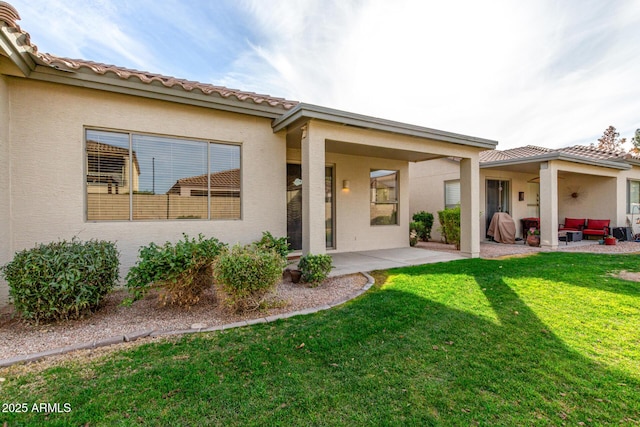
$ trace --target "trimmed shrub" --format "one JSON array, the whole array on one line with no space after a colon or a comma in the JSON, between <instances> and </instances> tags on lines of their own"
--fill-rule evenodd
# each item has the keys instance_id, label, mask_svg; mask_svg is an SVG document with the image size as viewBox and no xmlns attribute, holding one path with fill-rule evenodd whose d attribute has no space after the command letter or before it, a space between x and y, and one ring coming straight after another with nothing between
<instances>
[{"instance_id":1,"label":"trimmed shrub","mask_svg":"<svg viewBox=\"0 0 640 427\"><path fill-rule=\"evenodd\" d=\"M332 259L329 255L323 254L314 255L312 254L308 254L301 257L299 262L298 267L302 274L301 278L303 282L305 282L317 285L321 282L326 279L333 266L332 265Z\"/></svg>"},{"instance_id":2,"label":"trimmed shrub","mask_svg":"<svg viewBox=\"0 0 640 427\"><path fill-rule=\"evenodd\" d=\"M412 218L414 222L421 223L422 225L421 229L417 231L420 239L424 241L428 241L431 237L431 231L433 226L434 218L433 214L425 211L421 211L415 213Z\"/></svg>"},{"instance_id":3,"label":"trimmed shrub","mask_svg":"<svg viewBox=\"0 0 640 427\"><path fill-rule=\"evenodd\" d=\"M286 260L288 255L290 252L289 246L288 237L283 237L277 238L273 236L269 231L264 231L261 240L257 241L255 244L257 247L265 250L273 250Z\"/></svg>"},{"instance_id":4,"label":"trimmed shrub","mask_svg":"<svg viewBox=\"0 0 640 427\"><path fill-rule=\"evenodd\" d=\"M214 268L214 276L224 304L238 312L250 311L260 308L266 296L282 278L282 271L286 263L279 253L273 250L268 250L252 245L242 246L236 245L230 250L225 250L219 256Z\"/></svg>"},{"instance_id":5,"label":"trimmed shrub","mask_svg":"<svg viewBox=\"0 0 640 427\"><path fill-rule=\"evenodd\" d=\"M445 237L447 243L453 243L456 245L456 249L460 250L460 206L443 210L438 212L441 223L442 232Z\"/></svg>"},{"instance_id":6,"label":"trimmed shrub","mask_svg":"<svg viewBox=\"0 0 640 427\"><path fill-rule=\"evenodd\" d=\"M9 284L9 295L17 311L25 318L37 322L35 323L78 318L97 309L103 297L109 293L117 283L119 276L119 255L114 242L93 240L82 242L74 238L70 242L65 240L37 246L32 249L17 252L12 261L0 268L1 272Z\"/></svg>"},{"instance_id":7,"label":"trimmed shrub","mask_svg":"<svg viewBox=\"0 0 640 427\"><path fill-rule=\"evenodd\" d=\"M198 302L203 291L212 286L213 282L212 269L212 263L226 245L214 238L205 239L201 233L196 240L183 233L183 239L174 244L167 242L160 247L154 243L140 248L138 262L130 270L126 277L126 285L135 300L142 298L148 291L155 288L161 289L160 300L162 304L170 303L188 307L194 305Z\"/></svg>"}]
</instances>

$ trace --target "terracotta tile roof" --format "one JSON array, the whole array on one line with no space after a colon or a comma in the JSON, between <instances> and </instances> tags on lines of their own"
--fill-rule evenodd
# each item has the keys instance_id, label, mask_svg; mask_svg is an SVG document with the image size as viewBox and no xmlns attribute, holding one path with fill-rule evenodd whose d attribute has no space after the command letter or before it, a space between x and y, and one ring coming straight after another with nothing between
<instances>
[{"instance_id":1,"label":"terracotta tile roof","mask_svg":"<svg viewBox=\"0 0 640 427\"><path fill-rule=\"evenodd\" d=\"M640 156L630 154L623 151L612 151L602 150L592 146L577 145L573 146L556 149L552 149L541 147L528 145L526 146L502 151L498 150L488 150L480 153L480 163L514 160L539 156L550 153L557 153L580 157L591 160L623 161L629 159L640 160Z\"/></svg>"},{"instance_id":2,"label":"terracotta tile roof","mask_svg":"<svg viewBox=\"0 0 640 427\"><path fill-rule=\"evenodd\" d=\"M603 160L623 160L630 157L629 153L618 151L619 152L612 151L602 150L595 147L587 146L576 145L576 146L567 147L556 150L562 153L584 157L592 159Z\"/></svg>"},{"instance_id":3,"label":"terracotta tile roof","mask_svg":"<svg viewBox=\"0 0 640 427\"><path fill-rule=\"evenodd\" d=\"M504 150L488 150L480 153L480 162L488 162L517 159L522 158L532 157L554 151L551 149L536 146L528 145L527 146Z\"/></svg>"},{"instance_id":4,"label":"terracotta tile roof","mask_svg":"<svg viewBox=\"0 0 640 427\"><path fill-rule=\"evenodd\" d=\"M298 102L256 93L244 91L157 74L85 60L60 57L51 54L38 52L37 46L31 43L29 34L21 29L16 21L20 20L18 12L8 3L0 0L0 20L7 24L9 32L16 33L16 40L24 51L29 53L42 65L49 66L56 69L79 70L84 68L98 75L104 75L111 73L123 80L129 80L136 79L145 84L160 84L168 88L181 89L188 92L198 91L205 95L216 96L223 98L234 98L243 102L252 102L256 104L263 104L286 110L293 108Z\"/></svg>"},{"instance_id":5,"label":"terracotta tile roof","mask_svg":"<svg viewBox=\"0 0 640 427\"><path fill-rule=\"evenodd\" d=\"M107 153L125 156L129 155L129 149L119 147L112 145L91 140L87 140L87 153ZM139 172L139 165L137 157L135 151L133 153L133 160L136 167Z\"/></svg>"},{"instance_id":6,"label":"terracotta tile roof","mask_svg":"<svg viewBox=\"0 0 640 427\"><path fill-rule=\"evenodd\" d=\"M224 171L210 174L210 185L212 190L240 190L240 169L231 169ZM203 174L203 175L188 177L180 179L172 186L168 193L173 194L180 193L180 188L183 186L194 187L202 189L207 189L207 174Z\"/></svg>"},{"instance_id":7,"label":"terracotta tile roof","mask_svg":"<svg viewBox=\"0 0 640 427\"><path fill-rule=\"evenodd\" d=\"M46 64L54 68L77 70L85 68L99 75L104 75L111 73L124 80L137 79L146 84L159 83L168 88L180 88L188 92L199 91L204 94L227 98L234 97L240 101L248 101L258 104L267 104L273 107L279 107L287 110L293 108L298 102L256 93L237 90L215 85L202 83L158 74L90 61L60 57L46 53L37 53L38 57Z\"/></svg>"}]
</instances>

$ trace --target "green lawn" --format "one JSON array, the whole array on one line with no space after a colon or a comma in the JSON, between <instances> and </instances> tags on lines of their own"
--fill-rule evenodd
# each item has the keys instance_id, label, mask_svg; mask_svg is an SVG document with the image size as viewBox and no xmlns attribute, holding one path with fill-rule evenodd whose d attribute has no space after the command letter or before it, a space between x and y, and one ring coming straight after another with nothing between
<instances>
[{"instance_id":1,"label":"green lawn","mask_svg":"<svg viewBox=\"0 0 640 427\"><path fill-rule=\"evenodd\" d=\"M11 370L0 371L0 403L70 403L71 413L0 414L0 425L61 425L269 425L463 425L570 425L599 425L634 426L640 423L640 283L618 279L610 275L621 270L640 271L639 255L610 255L543 253L530 257L501 260L467 260L392 270L377 275L386 278L386 283L338 309L273 323L140 346L91 363L69 363L40 372L15 377Z\"/></svg>"}]
</instances>

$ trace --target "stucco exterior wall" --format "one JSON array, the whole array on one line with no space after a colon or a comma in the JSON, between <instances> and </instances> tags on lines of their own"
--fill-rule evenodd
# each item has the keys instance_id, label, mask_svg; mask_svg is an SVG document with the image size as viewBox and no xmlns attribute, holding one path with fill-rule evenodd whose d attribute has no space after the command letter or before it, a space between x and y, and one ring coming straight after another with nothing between
<instances>
[{"instance_id":1,"label":"stucco exterior wall","mask_svg":"<svg viewBox=\"0 0 640 427\"><path fill-rule=\"evenodd\" d=\"M486 200L487 180L496 180L509 181L510 189L509 199L510 205L507 210L509 214L514 220L516 227L516 237L522 237L522 229L520 219L531 216L529 205L536 203L536 196L528 182L538 175L506 171L501 171L489 169L481 169L481 185L480 189L481 207L481 239L485 240L485 234L488 223L491 219L486 217L487 205ZM524 192L525 199L521 201L519 199L519 192Z\"/></svg>"},{"instance_id":2,"label":"stucco exterior wall","mask_svg":"<svg viewBox=\"0 0 640 427\"><path fill-rule=\"evenodd\" d=\"M631 224L631 215L627 213L627 183L629 179L640 180L640 167L635 166L629 170L620 170L580 164L563 161L554 161L554 167L558 169L557 195L558 222L562 223L565 217L578 218L611 219L611 226L627 226ZM409 164L411 191L410 212L425 210L434 214L435 220L432 236L435 240L440 237L437 231L437 211L444 207L444 181L459 179L460 174L458 164L447 159L429 161ZM486 220L486 184L489 179L510 181L510 203L509 212L516 224L517 236L522 236L521 218L535 216L536 192L540 191L539 184L530 182L539 175L492 169L480 169L480 239L485 240ZM640 217L640 212L636 212L633 219L633 233L640 233L640 224L635 223ZM524 201L519 200L519 192L524 192ZM575 190L578 194L577 198L569 196Z\"/></svg>"},{"instance_id":3,"label":"stucco exterior wall","mask_svg":"<svg viewBox=\"0 0 640 427\"><path fill-rule=\"evenodd\" d=\"M361 251L365 250L404 247L409 246L408 226L409 218L408 163L403 161L369 157L363 157L327 152L325 156L326 165L334 165L335 195L334 200L335 208L335 252ZM399 192L398 225L383 225L371 226L370 221L370 169L379 169L398 170L400 188ZM301 163L301 152L297 149L287 149L287 163ZM345 179L350 182L350 190L342 190L342 184Z\"/></svg>"},{"instance_id":4,"label":"stucco exterior wall","mask_svg":"<svg viewBox=\"0 0 640 427\"><path fill-rule=\"evenodd\" d=\"M10 125L9 121L10 115L10 102L8 85L5 77L0 75L0 265L3 265L10 260L12 255L11 232L11 222L10 181L10 146L9 133ZM0 277L0 306L4 305L7 301L8 295L8 288L4 280Z\"/></svg>"},{"instance_id":5,"label":"stucco exterior wall","mask_svg":"<svg viewBox=\"0 0 640 427\"><path fill-rule=\"evenodd\" d=\"M176 241L184 232L194 237L199 233L230 243L246 243L260 238L262 231L270 231L275 235L286 235L286 206L284 200L286 181L285 157L286 151L284 132L277 134L272 133L270 120L250 116L139 98L87 89L67 87L48 83L11 79L10 86L12 103L11 114L12 171L13 251L31 247L36 243L78 237L83 240L96 238L116 241L121 254L122 274L135 262L139 246L152 242ZM136 132L234 143L241 144L242 220L110 221L91 222L85 219L86 191L84 133L85 127Z\"/></svg>"},{"instance_id":6,"label":"stucco exterior wall","mask_svg":"<svg viewBox=\"0 0 640 427\"><path fill-rule=\"evenodd\" d=\"M432 240L437 241L441 240L441 234L438 230L440 226L438 218L437 212L444 209L445 205L445 181L460 180L460 162L445 158L438 159L420 162L409 163L410 189L410 219L414 213L421 211L431 212L434 216L434 222L431 234ZM482 210L482 199L481 199L480 209Z\"/></svg>"},{"instance_id":7,"label":"stucco exterior wall","mask_svg":"<svg viewBox=\"0 0 640 427\"><path fill-rule=\"evenodd\" d=\"M617 226L631 226L632 230L634 234L640 234L640 210L636 209L632 212L627 212L627 180L640 180L640 166L635 166L630 170L622 172L617 184L617 192L619 200L617 208L618 210Z\"/></svg>"}]
</instances>

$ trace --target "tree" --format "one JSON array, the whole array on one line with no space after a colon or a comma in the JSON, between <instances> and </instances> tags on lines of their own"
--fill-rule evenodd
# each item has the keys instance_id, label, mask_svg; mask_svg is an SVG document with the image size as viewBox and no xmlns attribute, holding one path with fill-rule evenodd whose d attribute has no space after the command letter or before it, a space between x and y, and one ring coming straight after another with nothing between
<instances>
[{"instance_id":1,"label":"tree","mask_svg":"<svg viewBox=\"0 0 640 427\"><path fill-rule=\"evenodd\" d=\"M620 134L614 126L609 126L604 132L602 137L598 139L598 143L596 146L593 142L590 146L595 146L599 149L607 151L624 151L623 144L626 142L626 138L619 138Z\"/></svg>"},{"instance_id":2,"label":"tree","mask_svg":"<svg viewBox=\"0 0 640 427\"><path fill-rule=\"evenodd\" d=\"M633 147L630 151L634 154L638 155L639 153L640 155L640 129L636 129L635 134L635 135L631 140Z\"/></svg>"}]
</instances>

